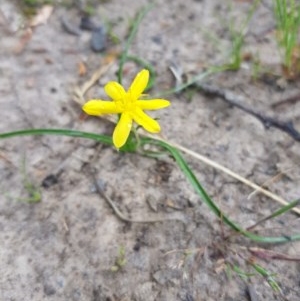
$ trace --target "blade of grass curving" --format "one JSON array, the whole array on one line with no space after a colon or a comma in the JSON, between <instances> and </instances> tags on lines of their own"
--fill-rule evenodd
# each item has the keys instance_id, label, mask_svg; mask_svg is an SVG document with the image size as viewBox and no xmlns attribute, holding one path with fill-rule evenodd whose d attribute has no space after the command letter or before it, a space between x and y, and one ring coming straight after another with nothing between
<instances>
[{"instance_id":1,"label":"blade of grass curving","mask_svg":"<svg viewBox=\"0 0 300 301\"><path fill-rule=\"evenodd\" d=\"M56 135L65 136L76 137L95 140L99 142L101 142L108 145L113 145L112 138L109 136L97 134L86 132L73 130L57 129L28 129L26 130L15 131L4 133L0 133L0 139L4 139L9 138L21 136L47 135Z\"/></svg>"},{"instance_id":2,"label":"blade of grass curving","mask_svg":"<svg viewBox=\"0 0 300 301\"><path fill-rule=\"evenodd\" d=\"M285 213L295 207L300 203L300 199L296 199L298 200L293 201L289 204L284 206L270 215L258 221L254 224L251 226L246 229L249 230L250 230L254 228L258 225L268 220L276 217L280 215Z\"/></svg>"},{"instance_id":3,"label":"blade of grass curving","mask_svg":"<svg viewBox=\"0 0 300 301\"><path fill-rule=\"evenodd\" d=\"M285 66L289 69L293 68L292 64L293 62L293 53L297 44L298 35L300 23L299 4L293 0L273 0L273 9L276 21L278 45L282 48L283 52L282 54L283 58L283 62Z\"/></svg>"},{"instance_id":4,"label":"blade of grass curving","mask_svg":"<svg viewBox=\"0 0 300 301\"><path fill-rule=\"evenodd\" d=\"M201 72L193 77L187 82L179 86L165 91L157 94L151 98L159 98L167 96L171 94L178 93L182 91L192 85L199 81L201 81L213 74L227 70L226 67L222 66L215 66L217 67L212 67L205 71Z\"/></svg>"},{"instance_id":5,"label":"blade of grass curving","mask_svg":"<svg viewBox=\"0 0 300 301\"><path fill-rule=\"evenodd\" d=\"M137 56L134 56L128 55L126 61L132 61L145 68L148 69L150 74L149 81L145 90L146 91L150 89L154 86L156 77L155 69L154 68L151 64Z\"/></svg>"},{"instance_id":6,"label":"blade of grass curving","mask_svg":"<svg viewBox=\"0 0 300 301\"><path fill-rule=\"evenodd\" d=\"M121 85L122 83L122 78L123 68L128 56L128 51L135 37L139 26L145 16L152 8L154 4L149 4L143 9L142 10L138 15L132 26L132 28L128 38L125 44L124 50L121 55L118 72L117 71L118 81Z\"/></svg>"},{"instance_id":7,"label":"blade of grass curving","mask_svg":"<svg viewBox=\"0 0 300 301\"><path fill-rule=\"evenodd\" d=\"M276 276L275 274L271 273L263 267L260 265L254 263L250 263L253 268L262 276L266 279L271 288L276 291L281 292L281 289L279 285L276 281L274 277Z\"/></svg>"},{"instance_id":8,"label":"blade of grass curving","mask_svg":"<svg viewBox=\"0 0 300 301\"><path fill-rule=\"evenodd\" d=\"M261 0L256 0L251 7L245 18L244 22L237 28L236 24L234 24L234 20L232 18L231 20L229 28L232 39L232 47L230 57L230 63L225 65L227 69L227 70L231 70L236 71L240 68L242 61L242 53L241 53L248 25L260 1Z\"/></svg>"},{"instance_id":9,"label":"blade of grass curving","mask_svg":"<svg viewBox=\"0 0 300 301\"><path fill-rule=\"evenodd\" d=\"M260 236L252 233L244 229L229 219L220 209L213 201L208 195L186 162L181 155L179 151L170 145L162 141L150 138L143 138L141 141L142 145L146 144L150 144L154 145L159 146L167 150L173 157L180 168L196 191L201 198L214 213L225 223L231 228L235 231L247 237L252 240L257 242L268 243L281 243L288 242L296 240L300 240L300 234L289 236L270 237L264 236Z\"/></svg>"},{"instance_id":10,"label":"blade of grass curving","mask_svg":"<svg viewBox=\"0 0 300 301\"><path fill-rule=\"evenodd\" d=\"M170 145L162 141L150 138L141 138L141 144L152 144L166 149L173 157L176 161L178 165L199 195L212 211L230 227L237 232L242 234L252 240L265 243L279 243L290 242L296 240L300 240L300 234L290 236L270 237L259 236L245 230L228 218L210 198L186 162L181 155L179 151ZM113 145L111 137L92 133L73 130L57 129L29 129L27 130L14 131L0 134L0 139L3 139L21 136L48 135L57 135L91 139L109 145Z\"/></svg>"},{"instance_id":11,"label":"blade of grass curving","mask_svg":"<svg viewBox=\"0 0 300 301\"><path fill-rule=\"evenodd\" d=\"M232 270L244 280L249 280L249 278L256 275L256 274L243 271L238 265L235 264L232 266Z\"/></svg>"}]
</instances>

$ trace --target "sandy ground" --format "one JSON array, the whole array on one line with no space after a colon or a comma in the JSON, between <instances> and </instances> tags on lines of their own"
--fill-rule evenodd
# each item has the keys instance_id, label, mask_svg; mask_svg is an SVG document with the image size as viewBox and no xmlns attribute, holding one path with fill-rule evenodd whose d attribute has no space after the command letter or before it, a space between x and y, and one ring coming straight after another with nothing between
<instances>
[{"instance_id":1,"label":"sandy ground","mask_svg":"<svg viewBox=\"0 0 300 301\"><path fill-rule=\"evenodd\" d=\"M174 162L167 158L157 160L124 153L82 139L44 136L40 137L21 137L0 141L1 200L0 205L0 300L88 300L92 301L143 300L183 300L188 301L243 300L299 300L300 268L298 263L278 260L252 259L272 272L281 288L281 294L272 290L263 276L256 275L246 282L229 268L230 264L252 272L246 261L251 259L246 247L261 247L299 257L300 243L272 246L259 245L241 237L224 244L222 238L230 232L201 201ZM77 8L55 7L47 23L28 30L23 14L13 1L2 0L0 20L0 132L29 128L68 128L110 134L114 128L109 122L95 118L82 118L81 108L73 101L72 90L87 80L102 66L106 56L120 50L122 45L109 42L105 53L94 53L90 48L90 32L82 31L80 36L71 35L62 27L61 20L65 17L72 25L80 23L80 15ZM281 173L280 177L268 183L266 187L287 200L299 198L299 179L300 145L289 136L276 129L266 129L260 121L226 104L218 98L195 91L190 100L188 92L169 96L172 106L151 115L160 118L163 134L168 139L209 157L260 185ZM142 22L130 52L152 63L157 73L157 83L150 93L155 94L174 87L174 79L168 67L175 63L188 75L196 74L205 68L223 62L230 47L229 23L231 17L238 21L249 10L249 1L234 1L234 7L231 11L225 1L158 0ZM251 63L245 61L238 72L227 72L212 76L208 81L221 88L228 89L244 98L246 104L281 120L293 120L295 127L300 129L300 104L296 102L273 108L276 102L299 93L299 81L287 82L275 76L253 81ZM277 203L259 194L248 199L251 189L226 175L190 157L186 157L200 181L217 203L230 217L246 227L280 207ZM263 67L279 71L280 58L274 38L274 23L269 1L264 1L256 11L250 24L245 44L245 52L259 53ZM125 41L130 22L148 1L110 1L96 5L94 21L113 24L112 31L121 41ZM264 224L259 234L278 235L296 234L300 221L295 214L290 213ZM122 212L131 219L162 218L166 221L152 223L137 223L123 222L116 216L103 198L96 193L90 169L96 170L96 178L105 184L105 190ZM85 97L104 97L103 86L108 80L116 80L117 61ZM24 178L37 186L42 196L41 202L33 204L24 201L29 197L24 185ZM127 86L140 67L129 61L125 66L124 81ZM80 62L85 64L88 72L82 76L77 73ZM115 272L116 262L122 260L122 250L126 263ZM50 174L55 181L45 186L45 180ZM249 295L249 290L255 292L257 299ZM217 43L210 36L217 37Z\"/></svg>"}]
</instances>

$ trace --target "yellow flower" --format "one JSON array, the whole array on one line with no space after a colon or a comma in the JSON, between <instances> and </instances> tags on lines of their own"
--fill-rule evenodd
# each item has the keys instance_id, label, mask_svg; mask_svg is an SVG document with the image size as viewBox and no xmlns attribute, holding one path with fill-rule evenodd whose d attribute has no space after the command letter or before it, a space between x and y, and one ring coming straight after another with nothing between
<instances>
[{"instance_id":1,"label":"yellow flower","mask_svg":"<svg viewBox=\"0 0 300 301\"><path fill-rule=\"evenodd\" d=\"M160 132L160 126L158 122L143 112L143 110L154 110L164 108L170 105L169 101L162 99L139 100L148 83L149 79L149 71L145 69L138 73L127 92L124 89L118 82L108 82L104 88L107 95L112 98L112 101L108 101L96 99L88 101L82 108L87 114L97 116L105 114L122 114L115 128L113 135L113 142L117 149L121 147L126 143L131 130L133 121L134 121L148 131L152 133L156 133Z\"/></svg>"}]
</instances>

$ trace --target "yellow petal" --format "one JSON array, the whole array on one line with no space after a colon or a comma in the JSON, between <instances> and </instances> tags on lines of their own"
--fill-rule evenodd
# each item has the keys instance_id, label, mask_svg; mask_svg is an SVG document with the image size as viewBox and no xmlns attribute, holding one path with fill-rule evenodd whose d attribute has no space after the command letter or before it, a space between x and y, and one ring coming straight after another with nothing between
<instances>
[{"instance_id":1,"label":"yellow petal","mask_svg":"<svg viewBox=\"0 0 300 301\"><path fill-rule=\"evenodd\" d=\"M116 148L120 148L121 147L125 144L127 140L132 127L132 119L129 113L123 113L116 127L115 128L113 135L113 142Z\"/></svg>"},{"instance_id":2,"label":"yellow petal","mask_svg":"<svg viewBox=\"0 0 300 301\"><path fill-rule=\"evenodd\" d=\"M116 114L120 113L120 110L118 110L116 105L115 103L110 101L95 100L91 100L84 104L82 108L85 113L96 116L104 114Z\"/></svg>"},{"instance_id":3,"label":"yellow petal","mask_svg":"<svg viewBox=\"0 0 300 301\"><path fill-rule=\"evenodd\" d=\"M161 109L169 106L170 104L171 103L167 100L161 99L151 99L149 100L141 100L137 101L137 105L140 109L145 110L152 110Z\"/></svg>"},{"instance_id":4,"label":"yellow petal","mask_svg":"<svg viewBox=\"0 0 300 301\"><path fill-rule=\"evenodd\" d=\"M144 69L138 73L132 83L128 91L128 92L133 100L135 100L139 98L146 87L148 83L149 79L149 71L145 69Z\"/></svg>"},{"instance_id":5,"label":"yellow petal","mask_svg":"<svg viewBox=\"0 0 300 301\"><path fill-rule=\"evenodd\" d=\"M107 95L112 98L112 99L118 101L116 100L121 100L125 98L127 94L123 87L117 82L110 81L112 82L108 82L105 86L104 89Z\"/></svg>"},{"instance_id":6,"label":"yellow petal","mask_svg":"<svg viewBox=\"0 0 300 301\"><path fill-rule=\"evenodd\" d=\"M140 109L136 109L134 112L133 116L132 116L135 122L140 125L146 130L152 133L158 133L160 130L160 126L157 121L150 117L141 110Z\"/></svg>"}]
</instances>

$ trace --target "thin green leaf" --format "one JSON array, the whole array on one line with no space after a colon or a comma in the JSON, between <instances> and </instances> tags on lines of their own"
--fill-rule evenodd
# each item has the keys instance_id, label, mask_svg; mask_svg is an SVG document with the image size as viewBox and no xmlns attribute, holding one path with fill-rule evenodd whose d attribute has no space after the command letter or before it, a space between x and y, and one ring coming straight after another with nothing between
<instances>
[{"instance_id":1,"label":"thin green leaf","mask_svg":"<svg viewBox=\"0 0 300 301\"><path fill-rule=\"evenodd\" d=\"M144 60L136 56L129 56L128 54L126 61L132 61L145 68L148 70L149 70L150 76L149 81L145 90L146 91L150 89L154 86L156 77L156 73L154 68L151 64Z\"/></svg>"},{"instance_id":2,"label":"thin green leaf","mask_svg":"<svg viewBox=\"0 0 300 301\"><path fill-rule=\"evenodd\" d=\"M226 224L235 231L243 235L252 240L258 242L275 244L273 243L283 243L298 240L300 240L300 234L289 236L269 237L256 235L242 228L242 227L235 223L224 214L208 195L186 162L181 155L179 151L170 145L162 141L153 139L146 138L141 141L142 144L151 144L159 146L169 151L175 160L178 165L185 175L200 197L217 217L218 217Z\"/></svg>"},{"instance_id":3,"label":"thin green leaf","mask_svg":"<svg viewBox=\"0 0 300 301\"><path fill-rule=\"evenodd\" d=\"M241 278L245 280L249 280L250 276L251 277L256 275L254 273L244 272L239 266L235 265L234 264L232 268L234 272L238 274Z\"/></svg>"},{"instance_id":4,"label":"thin green leaf","mask_svg":"<svg viewBox=\"0 0 300 301\"><path fill-rule=\"evenodd\" d=\"M131 45L136 35L138 28L146 14L152 9L153 5L154 4L150 4L146 6L138 15L132 26L132 28L128 38L126 42L124 50L121 55L118 72L117 73L118 77L118 81L121 85L122 83L122 78L123 68L128 56L128 52Z\"/></svg>"},{"instance_id":5,"label":"thin green leaf","mask_svg":"<svg viewBox=\"0 0 300 301\"><path fill-rule=\"evenodd\" d=\"M274 278L275 274L272 274L267 270L261 266L257 264L251 263L252 267L262 276L266 279L268 283L274 291L282 292L281 291L281 289L279 285Z\"/></svg>"},{"instance_id":6,"label":"thin green leaf","mask_svg":"<svg viewBox=\"0 0 300 301\"><path fill-rule=\"evenodd\" d=\"M173 157L178 165L192 185L201 198L218 217L232 229L254 241L266 243L281 243L300 240L300 234L289 236L271 237L267 237L256 235L244 229L229 219L210 198L186 162L181 155L179 151L170 145L162 141L150 138L143 138L141 141L141 145L150 144L162 147L168 151ZM109 145L113 145L111 137L92 133L73 130L55 129L30 129L28 130L23 130L4 133L0 134L0 139L10 138L19 136L46 135L58 135L76 137L95 140Z\"/></svg>"},{"instance_id":7,"label":"thin green leaf","mask_svg":"<svg viewBox=\"0 0 300 301\"><path fill-rule=\"evenodd\" d=\"M247 228L247 230L253 229L253 228L262 223L268 220L276 217L287 212L298 205L300 203L300 199L296 200L287 205L284 206L270 215L260 220L253 225Z\"/></svg>"},{"instance_id":8,"label":"thin green leaf","mask_svg":"<svg viewBox=\"0 0 300 301\"><path fill-rule=\"evenodd\" d=\"M170 89L160 93L150 98L159 98L164 97L171 94L178 93L183 90L196 83L196 82L204 80L204 79L213 74L224 71L227 69L223 66L219 66L221 67L216 66L218 67L212 67L207 70L196 75L187 82L175 88Z\"/></svg>"},{"instance_id":9,"label":"thin green leaf","mask_svg":"<svg viewBox=\"0 0 300 301\"><path fill-rule=\"evenodd\" d=\"M95 140L103 143L109 145L113 145L112 138L109 136L79 131L74 130L56 129L28 129L26 130L14 131L0 134L0 139L4 139L9 138L21 136L45 135L56 135L67 136L76 137Z\"/></svg>"}]
</instances>

